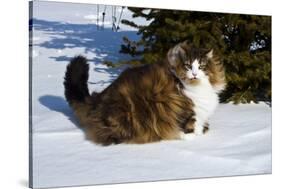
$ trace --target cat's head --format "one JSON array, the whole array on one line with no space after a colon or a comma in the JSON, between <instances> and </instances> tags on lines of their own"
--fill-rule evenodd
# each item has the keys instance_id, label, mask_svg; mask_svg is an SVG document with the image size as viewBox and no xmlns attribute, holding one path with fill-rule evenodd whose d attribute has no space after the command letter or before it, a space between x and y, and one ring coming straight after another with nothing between
<instances>
[{"instance_id":1,"label":"cat's head","mask_svg":"<svg viewBox=\"0 0 281 189\"><path fill-rule=\"evenodd\" d=\"M183 42L170 49L167 55L169 69L176 75L176 77L180 79L183 84L190 85L199 85L202 80L209 80L211 84L218 92L224 89L225 83L225 78L223 65L219 62L217 57L214 57L213 50L209 50L200 48L190 47L187 42Z\"/></svg>"}]
</instances>

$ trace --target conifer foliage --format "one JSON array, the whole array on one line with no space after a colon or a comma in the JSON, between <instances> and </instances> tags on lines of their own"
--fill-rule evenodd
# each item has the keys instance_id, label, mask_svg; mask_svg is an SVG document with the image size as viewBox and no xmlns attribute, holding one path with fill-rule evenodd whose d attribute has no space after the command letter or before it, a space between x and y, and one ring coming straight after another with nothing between
<instances>
[{"instance_id":1,"label":"conifer foliage","mask_svg":"<svg viewBox=\"0 0 281 189\"><path fill-rule=\"evenodd\" d=\"M271 101L271 16L263 16L236 14L227 14L189 11L167 10L135 8L129 8L133 13L133 17L142 17L149 21L149 25L139 25L129 20L122 20L123 24L129 25L138 29L138 33L142 38L138 41L133 41L125 37L120 52L130 54L134 59L125 63L134 65L139 64L152 64L164 58L169 48L182 41L187 40L194 46L204 48L213 49L216 54L220 56L223 63L226 69L226 76L228 84L226 89L221 96L221 101L226 102L232 101L236 103L245 103L262 101Z\"/></svg>"}]
</instances>

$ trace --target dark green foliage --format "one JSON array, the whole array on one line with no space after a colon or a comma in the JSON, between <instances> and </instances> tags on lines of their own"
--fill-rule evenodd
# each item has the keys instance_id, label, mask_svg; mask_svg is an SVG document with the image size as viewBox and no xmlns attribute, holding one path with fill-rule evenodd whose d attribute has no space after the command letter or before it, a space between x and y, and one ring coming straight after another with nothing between
<instances>
[{"instance_id":1,"label":"dark green foliage","mask_svg":"<svg viewBox=\"0 0 281 189\"><path fill-rule=\"evenodd\" d=\"M133 58L139 57L125 63L130 64L147 64L154 63L164 58L169 48L180 42L187 40L193 45L197 47L212 49L219 55L226 68L226 75L228 84L226 89L221 96L221 100L224 102L232 101L236 103L248 103L252 101L256 102L262 100L267 101L271 101L271 17L267 16L243 15L185 11L150 9L132 8L128 8L134 13L132 17L142 17L151 22L148 25L142 26L128 20L123 20L122 23L129 25L138 29L138 34L142 36L140 41L132 41L124 36L124 43L121 47L120 52L132 55Z\"/></svg>"}]
</instances>

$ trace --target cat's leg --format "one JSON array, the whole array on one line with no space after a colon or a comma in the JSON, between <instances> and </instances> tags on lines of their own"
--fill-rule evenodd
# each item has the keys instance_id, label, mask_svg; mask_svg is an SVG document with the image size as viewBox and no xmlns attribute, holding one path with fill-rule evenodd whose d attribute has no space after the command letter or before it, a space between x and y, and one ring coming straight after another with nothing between
<instances>
[{"instance_id":1,"label":"cat's leg","mask_svg":"<svg viewBox=\"0 0 281 189\"><path fill-rule=\"evenodd\" d=\"M203 123L205 124L200 124L200 121L197 121L195 117L193 117L188 120L188 122L184 125L183 129L183 133L181 134L181 138L185 140L189 140L194 138L195 135L202 135L206 133L209 129L209 123L207 122Z\"/></svg>"}]
</instances>

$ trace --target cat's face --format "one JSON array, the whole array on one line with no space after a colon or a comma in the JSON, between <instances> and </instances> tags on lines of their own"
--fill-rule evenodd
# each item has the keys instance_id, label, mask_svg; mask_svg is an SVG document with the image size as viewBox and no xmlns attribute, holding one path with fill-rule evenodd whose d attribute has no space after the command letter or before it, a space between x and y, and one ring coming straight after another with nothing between
<instances>
[{"instance_id":1,"label":"cat's face","mask_svg":"<svg viewBox=\"0 0 281 189\"><path fill-rule=\"evenodd\" d=\"M211 50L202 49L189 47L186 42L177 45L168 51L168 61L170 69L183 83L184 84L191 84L195 85L200 83L203 79L210 79L209 76L211 71L210 68L212 67L211 62L211 61L213 57L213 51Z\"/></svg>"}]
</instances>

